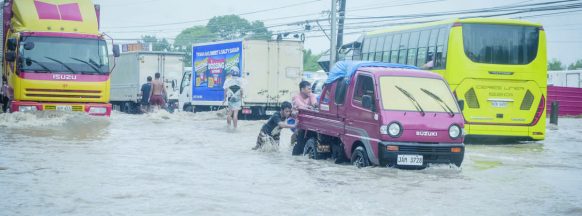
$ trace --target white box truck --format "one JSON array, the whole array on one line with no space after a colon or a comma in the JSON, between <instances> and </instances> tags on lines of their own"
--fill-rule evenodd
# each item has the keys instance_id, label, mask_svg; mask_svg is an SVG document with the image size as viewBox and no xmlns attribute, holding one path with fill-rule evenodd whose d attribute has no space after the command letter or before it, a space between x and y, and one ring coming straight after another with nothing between
<instances>
[{"instance_id":1,"label":"white box truck","mask_svg":"<svg viewBox=\"0 0 582 216\"><path fill-rule=\"evenodd\" d=\"M299 91L298 83L302 80L303 64L303 43L298 41L247 40L238 40L198 44L192 46L192 70L183 76L180 88L181 95L180 108L187 111L206 111L225 106L223 85L226 78L226 74L234 68L238 69L243 82L242 86L243 92L243 107L241 111L241 115L266 116L275 112L283 101L291 101L291 97Z\"/></svg>"},{"instance_id":2,"label":"white box truck","mask_svg":"<svg viewBox=\"0 0 582 216\"><path fill-rule=\"evenodd\" d=\"M179 82L183 73L184 67L184 53L166 52L151 52L141 51L139 52L130 52L122 53L117 61L116 68L111 77L111 92L110 101L115 109L123 112L132 113L140 113L141 91L141 86L147 82L147 77L150 76L154 79L155 73L159 72L166 88L168 108L177 107L179 95Z\"/></svg>"}]
</instances>

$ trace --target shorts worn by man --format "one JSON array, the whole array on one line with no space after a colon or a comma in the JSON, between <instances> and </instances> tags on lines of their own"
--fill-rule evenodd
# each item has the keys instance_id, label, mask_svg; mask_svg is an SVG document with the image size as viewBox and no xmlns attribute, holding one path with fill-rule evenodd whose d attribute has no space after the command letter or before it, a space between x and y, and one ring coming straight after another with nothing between
<instances>
[{"instance_id":1,"label":"shorts worn by man","mask_svg":"<svg viewBox=\"0 0 582 216\"><path fill-rule=\"evenodd\" d=\"M152 89L150 99L150 104L155 106L159 109L161 107L165 107L165 101L163 97L166 93L165 86L164 88L164 84L160 79L160 73L156 73L155 75L155 79L152 83Z\"/></svg>"},{"instance_id":2,"label":"shorts worn by man","mask_svg":"<svg viewBox=\"0 0 582 216\"><path fill-rule=\"evenodd\" d=\"M273 114L270 118L267 123L263 125L257 139L256 146L251 149L256 150L260 148L265 144L274 144L279 145L280 137L280 133L283 128L292 128L295 126L287 124L285 120L290 116L292 107L290 102L283 102L281 106L281 110Z\"/></svg>"}]
</instances>

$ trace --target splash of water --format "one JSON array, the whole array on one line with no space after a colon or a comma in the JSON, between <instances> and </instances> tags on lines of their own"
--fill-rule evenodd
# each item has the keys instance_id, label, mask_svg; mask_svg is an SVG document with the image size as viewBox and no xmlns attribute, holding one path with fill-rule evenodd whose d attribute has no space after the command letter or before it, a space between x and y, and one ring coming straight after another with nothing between
<instances>
[{"instance_id":1,"label":"splash of water","mask_svg":"<svg viewBox=\"0 0 582 216\"><path fill-rule=\"evenodd\" d=\"M38 111L36 112L24 112L6 113L0 114L0 127L13 128L34 128L52 126L56 126L67 125L73 123L81 123L90 121L94 121L96 119L108 119L105 117L98 117L90 116L85 113L77 112L70 112L48 111Z\"/></svg>"}]
</instances>

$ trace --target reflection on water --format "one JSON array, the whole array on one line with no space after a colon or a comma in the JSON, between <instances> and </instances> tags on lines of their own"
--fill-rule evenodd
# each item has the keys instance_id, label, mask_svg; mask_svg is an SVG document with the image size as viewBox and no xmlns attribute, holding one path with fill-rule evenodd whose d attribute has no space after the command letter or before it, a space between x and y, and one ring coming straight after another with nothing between
<instances>
[{"instance_id":1,"label":"reflection on water","mask_svg":"<svg viewBox=\"0 0 582 216\"><path fill-rule=\"evenodd\" d=\"M581 119L561 119L558 127L549 130L546 141L499 145L467 145L465 159L462 166L436 165L423 170L404 170L374 167L359 169L347 164L336 164L331 160L311 160L304 156L292 157L289 146L290 130L282 131L280 146L276 151L252 151L260 128L265 121L241 121L237 130L227 128L221 111L202 113L170 113L160 111L142 115L130 115L114 112L110 118L93 117L77 113L26 113L0 114L0 215L213 215L220 214L273 215L400 215L404 214L425 215L467 215L476 213L486 215L554 214L579 215L582 204L582 190L579 186L579 178L582 174Z\"/></svg>"}]
</instances>

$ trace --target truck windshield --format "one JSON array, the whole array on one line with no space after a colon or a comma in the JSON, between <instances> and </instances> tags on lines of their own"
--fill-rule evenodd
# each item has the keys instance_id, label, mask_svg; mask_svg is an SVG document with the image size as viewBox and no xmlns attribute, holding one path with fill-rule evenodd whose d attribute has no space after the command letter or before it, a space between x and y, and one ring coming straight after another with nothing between
<instances>
[{"instance_id":1,"label":"truck windshield","mask_svg":"<svg viewBox=\"0 0 582 216\"><path fill-rule=\"evenodd\" d=\"M534 60L537 55L539 39L539 31L537 27L529 26L509 25L487 24L463 24L463 42L466 54L473 62L491 64L522 65L527 64Z\"/></svg>"},{"instance_id":2,"label":"truck windshield","mask_svg":"<svg viewBox=\"0 0 582 216\"><path fill-rule=\"evenodd\" d=\"M23 71L46 72L51 72L85 74L105 74L109 72L109 65L107 55L107 48L104 40L92 39L65 38L55 37L32 37L23 37L20 42L20 51L19 63ZM26 46L27 43L33 43L35 46Z\"/></svg>"},{"instance_id":3,"label":"truck windshield","mask_svg":"<svg viewBox=\"0 0 582 216\"><path fill-rule=\"evenodd\" d=\"M460 112L454 98L444 80L431 78L408 77L394 76L384 76L380 78L381 102L384 110L418 111L419 112L445 112L453 115Z\"/></svg>"}]
</instances>

